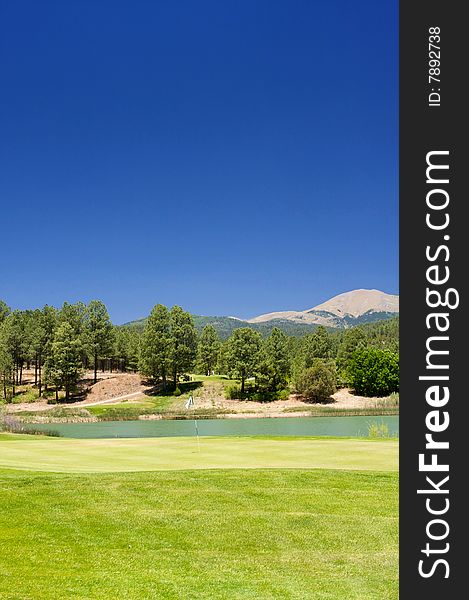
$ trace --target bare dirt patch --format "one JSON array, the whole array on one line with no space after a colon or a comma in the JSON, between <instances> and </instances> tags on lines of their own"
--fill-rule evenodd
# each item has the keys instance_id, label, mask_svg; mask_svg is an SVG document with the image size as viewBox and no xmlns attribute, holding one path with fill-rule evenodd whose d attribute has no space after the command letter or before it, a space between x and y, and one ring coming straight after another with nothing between
<instances>
[{"instance_id":1,"label":"bare dirt patch","mask_svg":"<svg viewBox=\"0 0 469 600\"><path fill-rule=\"evenodd\" d=\"M326 406L332 409L340 409L373 408L377 407L382 399L376 398L368 398L356 395L346 388L338 390L331 398L331 402L318 404L306 402L298 395L292 394L285 400L279 400L268 402L259 402L248 400L229 400L224 397L222 383L213 381L206 381L203 388L199 388L195 394L196 408L214 408L223 410L236 411L227 414L226 418L235 418L301 416L307 416L311 414L311 409ZM304 407L304 412L300 410Z\"/></svg>"},{"instance_id":2,"label":"bare dirt patch","mask_svg":"<svg viewBox=\"0 0 469 600\"><path fill-rule=\"evenodd\" d=\"M109 374L107 378L104 378L89 387L89 391L84 401L74 404L83 406L87 404L99 401L105 401L139 392L143 395L149 386L145 385L140 375L124 373L124 374L117 373L115 374Z\"/></svg>"},{"instance_id":3,"label":"bare dirt patch","mask_svg":"<svg viewBox=\"0 0 469 600\"><path fill-rule=\"evenodd\" d=\"M119 373L112 373L106 372L98 374L98 379L97 383L93 384L93 372L86 372L80 386L87 392L83 400L66 404L59 404L62 406L80 406L85 407L90 404L94 404L100 402L109 402L115 399L127 396L131 396L134 401L144 395L151 387L144 382L139 374ZM31 411L36 412L51 409L58 405L51 403L49 404L46 399L41 399L34 402L25 402L6 405L8 413L15 413L23 411ZM33 382L34 376L29 375L28 379Z\"/></svg>"}]
</instances>

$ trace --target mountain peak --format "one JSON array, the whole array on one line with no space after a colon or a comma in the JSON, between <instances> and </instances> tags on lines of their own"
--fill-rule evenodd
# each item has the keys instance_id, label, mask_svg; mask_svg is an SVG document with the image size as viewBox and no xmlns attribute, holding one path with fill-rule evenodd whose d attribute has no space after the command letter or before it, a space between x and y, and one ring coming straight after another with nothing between
<instances>
[{"instance_id":1,"label":"mountain peak","mask_svg":"<svg viewBox=\"0 0 469 600\"><path fill-rule=\"evenodd\" d=\"M358 317L371 311L376 312L399 312L399 296L388 294L379 290L373 289L369 290L365 289L359 289L340 294L323 303L318 305L306 312L317 311L325 311L340 316L349 315L354 317Z\"/></svg>"},{"instance_id":2,"label":"mountain peak","mask_svg":"<svg viewBox=\"0 0 469 600\"><path fill-rule=\"evenodd\" d=\"M374 289L359 289L346 292L338 295L310 309L302 311L283 311L264 314L250 319L249 323L260 323L277 319L305 323L315 324L336 327L346 327L356 322L368 320L374 320L373 315L377 317L383 315L391 316L399 311L399 296L390 294Z\"/></svg>"}]
</instances>

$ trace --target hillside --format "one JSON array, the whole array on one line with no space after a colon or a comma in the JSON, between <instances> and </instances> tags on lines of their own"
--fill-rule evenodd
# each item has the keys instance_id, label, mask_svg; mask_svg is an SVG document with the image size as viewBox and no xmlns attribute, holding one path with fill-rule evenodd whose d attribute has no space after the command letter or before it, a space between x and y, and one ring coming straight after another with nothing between
<instances>
[{"instance_id":1,"label":"hillside","mask_svg":"<svg viewBox=\"0 0 469 600\"><path fill-rule=\"evenodd\" d=\"M205 325L209 324L213 325L222 339L228 338L235 329L242 327L249 327L259 332L266 337L275 326L291 336L300 336L315 330L317 326L321 325L334 329L345 329L351 327L385 320L398 316L399 312L399 297L375 290L355 290L335 297L311 309L303 311L284 311L269 313L247 320L243 320L232 317L220 316L209 316L193 315L194 322L198 331L202 330ZM141 330L145 326L146 318L127 323L123 326Z\"/></svg>"},{"instance_id":2,"label":"hillside","mask_svg":"<svg viewBox=\"0 0 469 600\"><path fill-rule=\"evenodd\" d=\"M367 290L361 289L344 293L334 297L329 300L314 307L303 311L283 311L264 314L250 319L249 322L255 324L283 320L296 323L322 325L337 328L343 328L384 319L392 317L399 313L399 296L387 294L378 290Z\"/></svg>"},{"instance_id":3,"label":"hillside","mask_svg":"<svg viewBox=\"0 0 469 600\"><path fill-rule=\"evenodd\" d=\"M253 323L230 317L212 317L208 316L192 315L196 329L200 332L206 324L210 324L214 326L218 333L221 339L227 339L235 329L243 327L249 327L259 332L264 336L268 336L274 327L278 327L288 335L298 337L316 330L317 324L293 322L283 319L273 320L263 323ZM124 324L123 327L128 327L143 330L147 319L145 318Z\"/></svg>"}]
</instances>

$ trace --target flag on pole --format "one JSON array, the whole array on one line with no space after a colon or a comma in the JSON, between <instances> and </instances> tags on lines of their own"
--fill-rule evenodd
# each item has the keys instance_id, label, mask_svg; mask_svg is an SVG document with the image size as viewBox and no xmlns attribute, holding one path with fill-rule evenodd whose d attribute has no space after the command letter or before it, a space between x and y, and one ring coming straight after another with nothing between
<instances>
[{"instance_id":1,"label":"flag on pole","mask_svg":"<svg viewBox=\"0 0 469 600\"><path fill-rule=\"evenodd\" d=\"M190 395L188 400L185 405L186 409L188 409L195 404L194 403L193 397L194 396Z\"/></svg>"}]
</instances>

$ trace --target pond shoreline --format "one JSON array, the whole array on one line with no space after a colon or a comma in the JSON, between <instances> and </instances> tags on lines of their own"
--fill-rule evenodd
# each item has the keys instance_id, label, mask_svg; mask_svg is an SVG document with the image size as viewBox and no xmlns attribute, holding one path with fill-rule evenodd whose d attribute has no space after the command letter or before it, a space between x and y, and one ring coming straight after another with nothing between
<instances>
[{"instance_id":1,"label":"pond shoreline","mask_svg":"<svg viewBox=\"0 0 469 600\"><path fill-rule=\"evenodd\" d=\"M371 427L377 428L374 437L390 437L398 436L399 428L399 420L397 416L386 415L373 417L372 416L341 416L277 418L232 419L204 419L200 420L190 419L135 419L131 420L49 424L45 423L38 424L28 423L23 424L24 429L51 431L56 431L60 437L85 438L129 438L197 436L259 436L327 436L366 437L370 435Z\"/></svg>"},{"instance_id":2,"label":"pond shoreline","mask_svg":"<svg viewBox=\"0 0 469 600\"><path fill-rule=\"evenodd\" d=\"M59 416L27 415L18 414L14 416L23 424L99 423L125 421L170 421L228 419L232 420L255 419L305 418L338 417L355 417L359 416L368 417L399 416L399 409L372 409L368 408L358 409L330 408L321 410L297 411L270 413L253 412L233 413L199 414L195 413L189 414L143 414L136 416L113 415L108 417L98 416Z\"/></svg>"}]
</instances>

